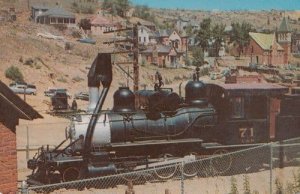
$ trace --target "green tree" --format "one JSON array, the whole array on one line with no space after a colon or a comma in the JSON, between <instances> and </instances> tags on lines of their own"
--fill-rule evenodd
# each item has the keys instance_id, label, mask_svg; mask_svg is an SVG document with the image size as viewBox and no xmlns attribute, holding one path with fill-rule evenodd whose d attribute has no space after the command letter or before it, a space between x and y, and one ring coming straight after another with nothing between
<instances>
[{"instance_id":1,"label":"green tree","mask_svg":"<svg viewBox=\"0 0 300 194\"><path fill-rule=\"evenodd\" d=\"M215 53L217 57L219 56L219 52L223 42L224 42L225 38L225 25L221 24L217 24L213 26L211 34L212 34L213 44L214 50L215 48Z\"/></svg>"},{"instance_id":2,"label":"green tree","mask_svg":"<svg viewBox=\"0 0 300 194\"><path fill-rule=\"evenodd\" d=\"M90 30L91 28L91 24L89 19L81 19L79 23L79 27L83 29L84 30Z\"/></svg>"},{"instance_id":3,"label":"green tree","mask_svg":"<svg viewBox=\"0 0 300 194\"><path fill-rule=\"evenodd\" d=\"M204 53L202 49L203 48L198 47L194 47L196 48L193 48L192 53L193 58L192 63L193 66L202 66L204 63Z\"/></svg>"},{"instance_id":4,"label":"green tree","mask_svg":"<svg viewBox=\"0 0 300 194\"><path fill-rule=\"evenodd\" d=\"M189 25L186 26L185 30L188 36L192 36L194 33L193 26L189 24Z\"/></svg>"},{"instance_id":5,"label":"green tree","mask_svg":"<svg viewBox=\"0 0 300 194\"><path fill-rule=\"evenodd\" d=\"M129 0L104 0L103 5L102 3L102 7L105 11L106 10L113 15L115 15L115 14L122 17L125 17L126 12L129 10L130 4Z\"/></svg>"},{"instance_id":6,"label":"green tree","mask_svg":"<svg viewBox=\"0 0 300 194\"><path fill-rule=\"evenodd\" d=\"M5 72L5 76L10 79L17 82L23 82L24 80L23 74L21 72L18 67L12 66L8 68L7 68Z\"/></svg>"},{"instance_id":7,"label":"green tree","mask_svg":"<svg viewBox=\"0 0 300 194\"><path fill-rule=\"evenodd\" d=\"M232 31L230 35L230 42L233 42L235 46L236 44L238 49L239 54L239 58L244 48L245 47L249 44L250 40L249 32L252 31L253 31L252 25L248 23L244 22L242 24L238 23L232 23Z\"/></svg>"},{"instance_id":8,"label":"green tree","mask_svg":"<svg viewBox=\"0 0 300 194\"><path fill-rule=\"evenodd\" d=\"M196 34L196 41L200 42L199 43L200 48L201 47L203 52L208 49L210 40L211 40L211 19L209 18L205 18L200 24L200 28Z\"/></svg>"},{"instance_id":9,"label":"green tree","mask_svg":"<svg viewBox=\"0 0 300 194\"><path fill-rule=\"evenodd\" d=\"M156 22L155 17L153 14L151 14L149 7L145 5L137 5L136 7L135 5L135 9L133 15L133 16L141 18L145 20L147 20L155 23Z\"/></svg>"}]
</instances>

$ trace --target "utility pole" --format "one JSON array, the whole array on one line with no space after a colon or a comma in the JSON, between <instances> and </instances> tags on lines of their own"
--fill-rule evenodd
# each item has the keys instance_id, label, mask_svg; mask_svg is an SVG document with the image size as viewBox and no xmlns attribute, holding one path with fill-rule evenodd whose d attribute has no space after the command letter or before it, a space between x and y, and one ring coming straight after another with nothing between
<instances>
[{"instance_id":1,"label":"utility pole","mask_svg":"<svg viewBox=\"0 0 300 194\"><path fill-rule=\"evenodd\" d=\"M139 88L139 68L138 59L139 55L138 40L138 26L136 25L134 25L133 30L133 61L133 65L134 81L134 91L137 91Z\"/></svg>"},{"instance_id":2,"label":"utility pole","mask_svg":"<svg viewBox=\"0 0 300 194\"><path fill-rule=\"evenodd\" d=\"M131 38L127 38L124 40L116 40L104 42L104 44L109 44L114 43L114 44L122 42L132 43L132 48L131 50L119 51L115 51L111 53L114 54L119 54L132 53L133 55L133 59L132 61L124 62L113 62L120 67L119 65L124 64L133 64L133 71L134 75L132 76L130 76L123 68L119 68L130 78L132 78L133 82L133 90L136 91L139 89L139 64L138 60L139 56L138 39L138 25L136 24L132 27L131 27L123 29L119 29L111 31L103 32L106 33L118 32L122 31L131 30L133 35Z\"/></svg>"}]
</instances>

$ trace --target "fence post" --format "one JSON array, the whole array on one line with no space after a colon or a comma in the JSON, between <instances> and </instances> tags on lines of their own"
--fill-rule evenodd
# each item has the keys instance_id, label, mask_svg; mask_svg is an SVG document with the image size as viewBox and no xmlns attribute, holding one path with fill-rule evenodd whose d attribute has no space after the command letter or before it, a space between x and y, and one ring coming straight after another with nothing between
<instances>
[{"instance_id":1,"label":"fence post","mask_svg":"<svg viewBox=\"0 0 300 194\"><path fill-rule=\"evenodd\" d=\"M27 124L26 129L27 140L26 147L26 161L30 160L29 159L29 131L28 126Z\"/></svg>"},{"instance_id":2,"label":"fence post","mask_svg":"<svg viewBox=\"0 0 300 194\"><path fill-rule=\"evenodd\" d=\"M184 194L184 171L183 173L184 167L184 163L182 160L180 168L181 174L181 194Z\"/></svg>"},{"instance_id":3,"label":"fence post","mask_svg":"<svg viewBox=\"0 0 300 194\"><path fill-rule=\"evenodd\" d=\"M21 194L28 194L29 193L28 190L28 186L26 182L27 181L22 181L21 188Z\"/></svg>"},{"instance_id":4,"label":"fence post","mask_svg":"<svg viewBox=\"0 0 300 194\"><path fill-rule=\"evenodd\" d=\"M270 146L270 194L272 194L273 190L272 192L273 180L273 171L272 173L273 169L273 144L271 141Z\"/></svg>"}]
</instances>

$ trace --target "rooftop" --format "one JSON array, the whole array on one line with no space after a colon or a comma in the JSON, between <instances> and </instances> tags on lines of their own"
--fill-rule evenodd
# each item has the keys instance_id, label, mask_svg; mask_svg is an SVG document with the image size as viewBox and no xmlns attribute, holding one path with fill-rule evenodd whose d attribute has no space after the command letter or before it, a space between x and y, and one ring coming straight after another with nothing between
<instances>
[{"instance_id":1,"label":"rooftop","mask_svg":"<svg viewBox=\"0 0 300 194\"><path fill-rule=\"evenodd\" d=\"M102 16L98 15L97 16L91 19L91 25L96 26L112 26L115 24L112 22L108 19Z\"/></svg>"},{"instance_id":2,"label":"rooftop","mask_svg":"<svg viewBox=\"0 0 300 194\"><path fill-rule=\"evenodd\" d=\"M130 20L131 23L135 24L140 23L142 25L147 26L151 26L155 27L155 24L152 22L145 20L144 20L140 18L135 17L131 17Z\"/></svg>"},{"instance_id":3,"label":"rooftop","mask_svg":"<svg viewBox=\"0 0 300 194\"><path fill-rule=\"evenodd\" d=\"M55 8L52 8L38 16L39 17L44 16L53 17L68 18L75 18L75 15L67 11L62 8L57 7L53 7Z\"/></svg>"},{"instance_id":4,"label":"rooftop","mask_svg":"<svg viewBox=\"0 0 300 194\"><path fill-rule=\"evenodd\" d=\"M291 29L289 25L288 20L285 16L282 20L278 30L278 32L291 32Z\"/></svg>"},{"instance_id":5,"label":"rooftop","mask_svg":"<svg viewBox=\"0 0 300 194\"><path fill-rule=\"evenodd\" d=\"M217 86L221 87L224 91L227 96L235 96L242 95L240 96L262 95L268 95L272 96L275 95L279 95L287 93L289 90L288 88L277 84L267 83L234 83L232 84L218 84Z\"/></svg>"},{"instance_id":6,"label":"rooftop","mask_svg":"<svg viewBox=\"0 0 300 194\"><path fill-rule=\"evenodd\" d=\"M50 7L43 5L32 5L31 8L41 10L46 10L50 9Z\"/></svg>"},{"instance_id":7,"label":"rooftop","mask_svg":"<svg viewBox=\"0 0 300 194\"><path fill-rule=\"evenodd\" d=\"M13 115L22 119L31 120L38 118L43 118L42 116L29 105L24 101L17 95L7 86L2 82L0 80L0 106L3 111L4 106L6 105L12 108L16 111L17 115ZM1 114L1 109L0 112Z\"/></svg>"},{"instance_id":8,"label":"rooftop","mask_svg":"<svg viewBox=\"0 0 300 194\"><path fill-rule=\"evenodd\" d=\"M269 34L259 33L249 32L250 37L264 50L271 50L273 45L274 41L276 41L275 38L275 34ZM283 50L283 48L277 43L276 43L278 48L278 50Z\"/></svg>"}]
</instances>

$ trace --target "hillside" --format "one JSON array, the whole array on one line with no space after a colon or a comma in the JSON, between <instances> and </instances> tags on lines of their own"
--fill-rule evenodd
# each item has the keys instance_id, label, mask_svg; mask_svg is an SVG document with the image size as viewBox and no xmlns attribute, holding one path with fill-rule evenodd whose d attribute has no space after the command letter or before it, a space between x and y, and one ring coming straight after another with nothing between
<instances>
[{"instance_id":1,"label":"hillside","mask_svg":"<svg viewBox=\"0 0 300 194\"><path fill-rule=\"evenodd\" d=\"M43 97L43 92L49 87L66 88L73 94L82 91L87 91L87 68L92 62L98 52L107 52L108 49L113 50L112 45L108 46L101 43L110 36L97 38L97 45L90 45L80 43L72 36L73 30L66 30L62 31L53 27L34 23L29 20L30 12L27 8L27 0L14 0L12 1L0 0L0 4L3 9L15 6L17 13L17 21L12 23L0 23L0 79L8 84L12 81L5 77L5 70L12 65L17 66L23 74L26 82L36 85L38 90L37 96L31 96L27 98L28 102L36 108L43 111L49 109L44 102L50 99ZM200 22L204 18L211 17L213 22L220 22L228 25L232 22L245 20L258 27L266 26L267 19L271 17L270 28L277 26L283 13L279 11L267 11L255 12L243 11L221 12L196 11L180 10L166 10L150 9L156 16L159 23L163 24L164 21L172 21L180 16L189 18ZM159 69L164 78L168 80L168 84L177 88L179 83L190 77L192 71L184 69ZM157 70L156 66L147 64L140 67L140 86L145 85L149 88L153 86L153 76ZM114 65L114 79L109 96L111 97L114 91L121 85L125 85L127 81L126 75L118 68ZM65 40L70 43L72 50L65 50L65 42L38 37L37 34L49 32L55 35L64 36ZM60 4L70 10L70 4L74 1L68 0L60 0ZM53 4L53 1L45 0L30 0L31 4L37 3ZM294 18L298 17L299 12L287 12ZM105 106L108 108L112 106L112 97L109 101ZM126 60L126 56L119 56L117 60ZM76 14L80 18L86 16L82 14ZM81 108L85 108L87 104L83 104ZM299 27L299 23L292 26ZM127 64L123 68L128 69ZM132 70L132 66L128 67ZM240 63L244 61L237 61Z\"/></svg>"},{"instance_id":2,"label":"hillside","mask_svg":"<svg viewBox=\"0 0 300 194\"><path fill-rule=\"evenodd\" d=\"M80 91L87 91L87 67L91 65L98 52L107 52L109 48L112 51L112 45L108 47L102 44L103 40L110 37L99 38L96 45L83 44L78 42L71 36L71 32L67 30L63 31L58 30L51 26L36 24L31 22L27 19L29 11L19 12L17 21L13 23L5 23L0 25L0 46L1 50L0 55L0 79L7 84L12 82L5 77L5 70L12 65L17 66L23 74L26 82L36 85L38 90L37 96L30 96L26 100L39 110L44 110L48 108L44 105L43 100L50 100L43 96L43 92L49 87L66 88L73 94ZM156 71L156 67L149 65L140 67L140 85L146 84L148 88L153 87L153 76ZM111 95L118 87L127 83L127 79L124 73L114 65L114 80L112 84ZM42 38L36 35L41 32L49 32L56 35L63 36L72 45L72 49L68 51L64 49L65 43L60 41ZM172 70L160 69L162 75L167 77L172 81L175 76L184 75L188 76L191 72L187 70ZM126 60L124 57L120 56L115 60ZM127 70L127 64L123 67ZM111 105L106 106L111 108Z\"/></svg>"}]
</instances>

